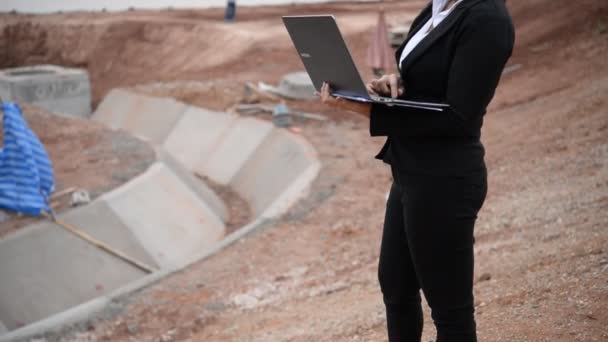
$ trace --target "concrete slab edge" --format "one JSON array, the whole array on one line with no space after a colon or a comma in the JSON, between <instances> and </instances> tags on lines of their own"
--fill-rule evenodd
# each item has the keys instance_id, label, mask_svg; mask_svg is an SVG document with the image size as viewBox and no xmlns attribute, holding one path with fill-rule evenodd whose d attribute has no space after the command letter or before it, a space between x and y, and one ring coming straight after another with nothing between
<instances>
[{"instance_id":1,"label":"concrete slab edge","mask_svg":"<svg viewBox=\"0 0 608 342\"><path fill-rule=\"evenodd\" d=\"M62 322L62 326L78 321L82 314L94 314L105 308L109 302L108 300L123 293L129 293L136 289L140 288L149 282L164 276L175 269L167 268L130 283L105 296L98 297L81 305L66 310L35 323L29 324L22 328L10 332L5 329L0 330L0 341L7 339L9 341L18 340L24 336L32 336L40 333L44 331L57 331L57 329L53 329L56 323ZM159 167L163 162L157 161L150 166L147 170L115 189L97 198L93 203L101 202L105 202L110 194L120 191L127 191L131 184L141 181L147 173L151 172L153 166ZM4 239L5 242L28 234L33 230L40 229L39 223L35 223L12 234ZM175 174L173 170L165 165L166 169ZM125 224L126 228L132 230L129 226ZM218 215L218 221L223 221ZM177 176L180 181L185 181ZM69 211L78 210L79 208Z\"/></svg>"},{"instance_id":2,"label":"concrete slab edge","mask_svg":"<svg viewBox=\"0 0 608 342\"><path fill-rule=\"evenodd\" d=\"M153 285L159 281L196 263L204 260L273 221L269 215L274 215L285 211L289 208L282 206L278 209L274 203L262 216L245 226L228 235L209 250L204 251L178 266L158 271L117 289L108 294L72 308L4 335L0 335L0 342L14 342L23 341L53 333L57 333L70 326L92 321L100 317L103 313L111 308L112 303L120 302L122 299ZM315 178L320 170L320 162L317 161L304 172L299 177L286 192L301 191L305 190ZM308 183L307 187L303 185Z\"/></svg>"},{"instance_id":3,"label":"concrete slab edge","mask_svg":"<svg viewBox=\"0 0 608 342\"><path fill-rule=\"evenodd\" d=\"M71 324L80 323L82 315L90 315L103 311L109 303L108 297L99 297L86 303L72 308L35 323L30 324L22 328L14 330L8 334L0 335L0 342L26 341L46 333L56 332L60 330L64 327Z\"/></svg>"},{"instance_id":4,"label":"concrete slab edge","mask_svg":"<svg viewBox=\"0 0 608 342\"><path fill-rule=\"evenodd\" d=\"M300 199L307 195L311 184L317 176L321 168L320 162L315 161L298 176L278 197L262 213L259 217L270 219L278 216L284 213L294 204Z\"/></svg>"},{"instance_id":5,"label":"concrete slab edge","mask_svg":"<svg viewBox=\"0 0 608 342\"><path fill-rule=\"evenodd\" d=\"M318 175L321 169L321 164L316 151L312 145L304 138L302 136L289 133L288 136L302 146L305 153L311 161L310 165L298 175L296 179L292 182L289 185L260 215L260 218L271 219L283 214L294 204L300 199L307 195L311 185Z\"/></svg>"},{"instance_id":6,"label":"concrete slab edge","mask_svg":"<svg viewBox=\"0 0 608 342\"><path fill-rule=\"evenodd\" d=\"M0 342L13 342L26 341L31 339L43 337L47 335L60 332L69 327L89 322L101 317L103 313L107 311L111 308L113 303L119 303L122 299L142 290L175 273L180 271L217 253L249 234L271 222L271 220L260 218L227 236L213 247L206 251L202 252L198 255L178 266L158 271L117 289L106 295L97 298L74 307L37 322L33 323L4 335L0 335Z\"/></svg>"}]
</instances>

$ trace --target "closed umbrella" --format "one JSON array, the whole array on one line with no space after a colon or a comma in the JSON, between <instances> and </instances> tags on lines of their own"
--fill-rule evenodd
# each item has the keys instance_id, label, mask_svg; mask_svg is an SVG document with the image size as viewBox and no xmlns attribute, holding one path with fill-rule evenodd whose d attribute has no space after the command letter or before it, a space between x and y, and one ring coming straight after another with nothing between
<instances>
[{"instance_id":1,"label":"closed umbrella","mask_svg":"<svg viewBox=\"0 0 608 342\"><path fill-rule=\"evenodd\" d=\"M390 46L387 27L383 8L379 12L377 25L372 34L370 43L368 49L367 62L369 67L371 67L375 75L380 76L391 69L393 64L394 53Z\"/></svg>"}]
</instances>

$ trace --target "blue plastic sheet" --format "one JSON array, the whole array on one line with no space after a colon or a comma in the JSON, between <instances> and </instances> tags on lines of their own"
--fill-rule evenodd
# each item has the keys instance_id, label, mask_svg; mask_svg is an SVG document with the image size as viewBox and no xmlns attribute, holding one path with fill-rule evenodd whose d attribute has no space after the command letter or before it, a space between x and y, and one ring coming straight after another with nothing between
<instances>
[{"instance_id":1,"label":"blue plastic sheet","mask_svg":"<svg viewBox=\"0 0 608 342\"><path fill-rule=\"evenodd\" d=\"M48 198L54 190L54 175L51 162L45 149L36 135L29 127L22 114L20 107L14 103L3 103L1 107L3 115L3 145L0 151L0 208L7 209L39 217L45 211L49 213Z\"/></svg>"}]
</instances>

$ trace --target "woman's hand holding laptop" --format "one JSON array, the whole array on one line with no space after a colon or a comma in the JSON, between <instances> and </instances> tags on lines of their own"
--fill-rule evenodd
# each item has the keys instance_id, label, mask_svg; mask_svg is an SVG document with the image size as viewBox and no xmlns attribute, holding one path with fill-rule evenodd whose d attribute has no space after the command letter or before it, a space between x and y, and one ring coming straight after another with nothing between
<instances>
[{"instance_id":1,"label":"woman's hand holding laptop","mask_svg":"<svg viewBox=\"0 0 608 342\"><path fill-rule=\"evenodd\" d=\"M383 96L394 98L396 98L402 95L404 90L401 84L401 80L399 76L395 74L387 74L378 79L374 79L369 83L365 85L370 95ZM342 109L354 112L368 117L371 107L368 103L352 101L342 98L337 98L331 95L331 87L326 81L322 86L320 94L319 91L315 94L321 97L321 101L325 104L338 109Z\"/></svg>"},{"instance_id":2,"label":"woman's hand holding laptop","mask_svg":"<svg viewBox=\"0 0 608 342\"><path fill-rule=\"evenodd\" d=\"M352 101L344 98L337 98L331 95L331 89L330 85L326 81L321 88L321 92L314 93L321 98L322 103L337 109L341 109L351 111L364 116L369 117L371 108L371 104L368 103Z\"/></svg>"}]
</instances>

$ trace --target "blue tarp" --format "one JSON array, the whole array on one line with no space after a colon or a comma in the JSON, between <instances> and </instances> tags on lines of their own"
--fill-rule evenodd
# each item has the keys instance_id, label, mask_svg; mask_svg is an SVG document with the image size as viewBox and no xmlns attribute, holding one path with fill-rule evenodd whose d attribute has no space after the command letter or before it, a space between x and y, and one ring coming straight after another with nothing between
<instances>
[{"instance_id":1,"label":"blue tarp","mask_svg":"<svg viewBox=\"0 0 608 342\"><path fill-rule=\"evenodd\" d=\"M14 103L3 103L1 107L3 115L3 145L0 151L0 207L34 216L40 216L43 211L49 212L48 198L54 189L54 178L53 169L47 153L38 138L28 126L18 105Z\"/></svg>"}]
</instances>

